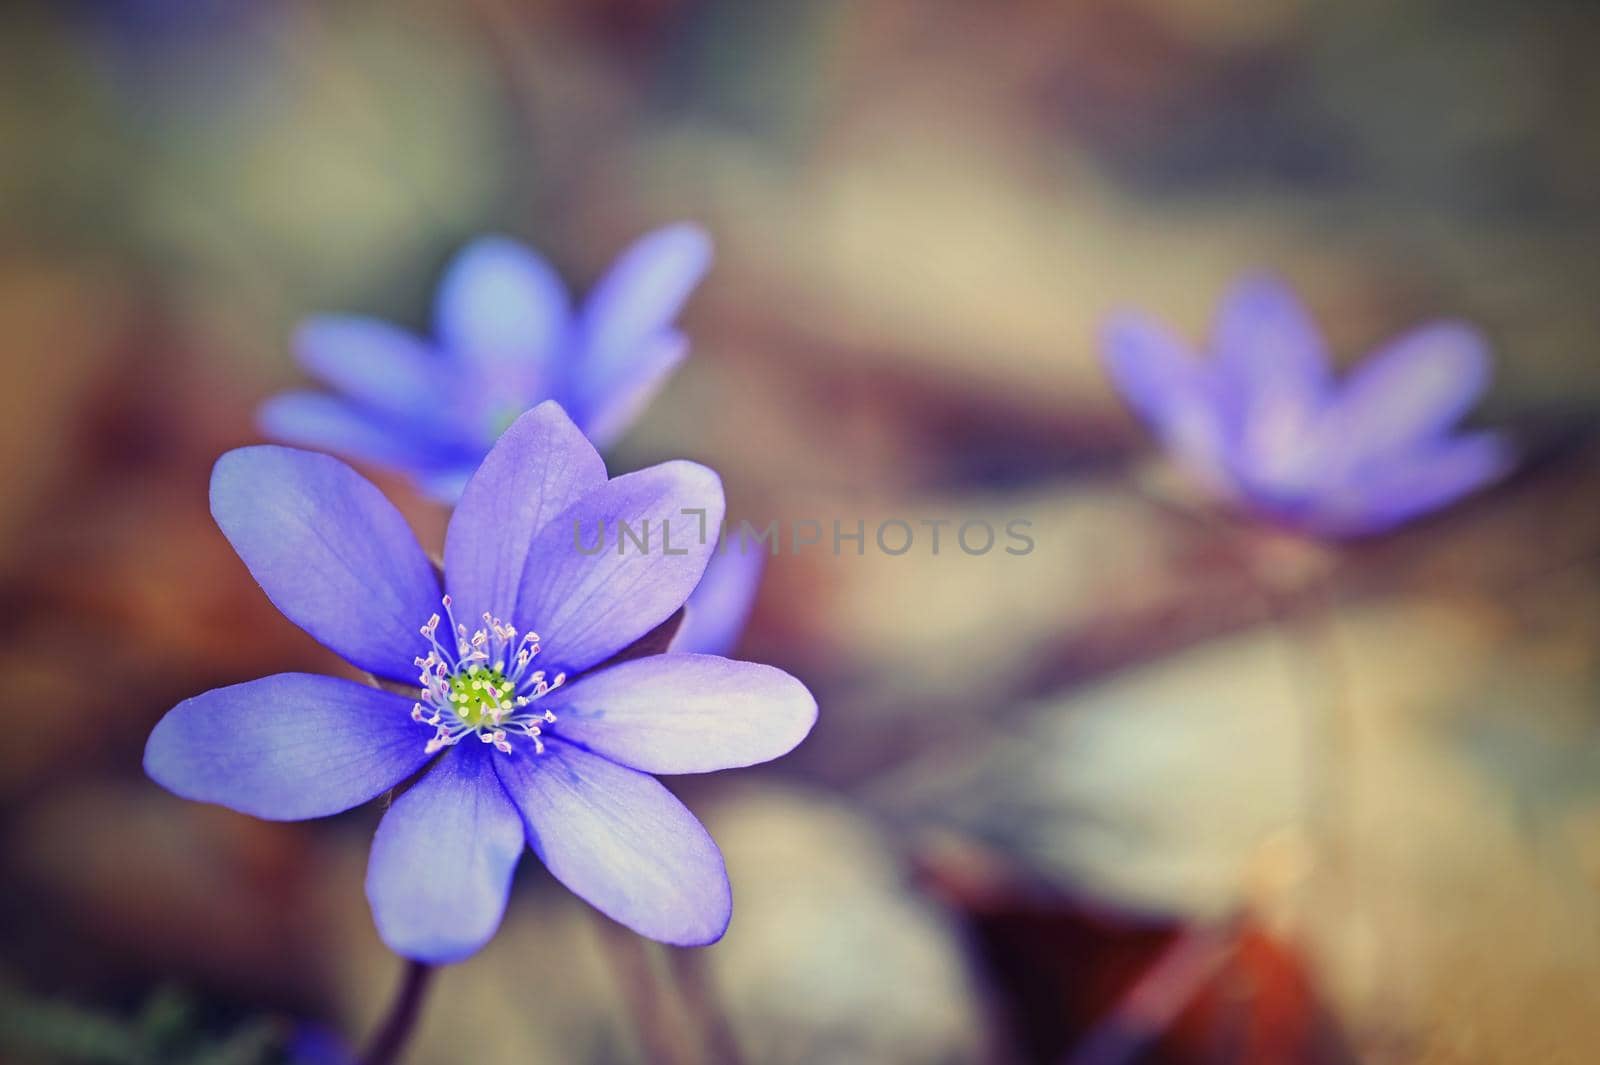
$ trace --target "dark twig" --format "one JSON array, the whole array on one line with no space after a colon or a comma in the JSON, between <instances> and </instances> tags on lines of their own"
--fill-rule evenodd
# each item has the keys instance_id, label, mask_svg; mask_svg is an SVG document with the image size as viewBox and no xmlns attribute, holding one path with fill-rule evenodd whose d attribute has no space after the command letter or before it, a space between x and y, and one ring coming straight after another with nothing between
<instances>
[{"instance_id":1,"label":"dark twig","mask_svg":"<svg viewBox=\"0 0 1600 1065\"><path fill-rule=\"evenodd\" d=\"M1162 1037L1221 969L1231 953L1236 932L1232 925L1221 928L1193 928L1181 932L1066 1059L1066 1065L1123 1065L1136 1059Z\"/></svg>"}]
</instances>

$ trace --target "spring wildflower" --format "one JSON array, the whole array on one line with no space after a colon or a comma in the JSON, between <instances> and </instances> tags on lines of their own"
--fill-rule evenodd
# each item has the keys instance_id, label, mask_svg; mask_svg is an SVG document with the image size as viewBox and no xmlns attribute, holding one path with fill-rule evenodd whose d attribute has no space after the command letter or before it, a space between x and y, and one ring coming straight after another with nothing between
<instances>
[{"instance_id":1,"label":"spring wildflower","mask_svg":"<svg viewBox=\"0 0 1600 1065\"><path fill-rule=\"evenodd\" d=\"M1374 353L1342 382L1335 381L1323 339L1290 289L1273 278L1258 276L1241 279L1224 299L1204 359L1154 320L1125 313L1106 323L1102 353L1118 389L1193 477L1210 492L1293 529L1319 537L1342 538L1381 533L1447 505L1501 477L1510 466L1509 448L1494 432L1458 432L1455 425L1483 393L1490 376L1488 345L1479 332L1460 322L1437 322L1407 332Z\"/></svg>"},{"instance_id":2,"label":"spring wildflower","mask_svg":"<svg viewBox=\"0 0 1600 1065\"><path fill-rule=\"evenodd\" d=\"M468 482L446 532L442 579L399 513L373 485L335 457L277 446L239 448L218 460L211 484L212 514L258 583L285 616L379 683L373 686L330 676L290 673L220 688L180 703L159 722L146 744L146 772L173 793L270 819L292 820L334 815L404 784L376 830L366 888L380 935L395 952L428 963L456 961L479 949L500 925L515 865L529 846L557 880L620 923L660 941L691 946L718 940L731 917L730 890L721 855L701 824L652 774L699 773L765 762L791 750L812 728L817 706L805 686L776 668L696 653L638 654L646 636L676 614L705 571L723 515L722 485L712 470L674 461L610 479L596 450L558 404L548 401L517 419Z\"/></svg>"},{"instance_id":3,"label":"spring wildflower","mask_svg":"<svg viewBox=\"0 0 1600 1065\"><path fill-rule=\"evenodd\" d=\"M688 342L673 321L711 262L710 239L695 225L678 224L650 233L626 250L576 311L563 281L538 254L509 238L485 237L467 246L448 267L437 293L432 341L377 319L345 315L314 316L296 331L294 348L303 367L332 390L282 393L263 405L259 417L264 433L277 440L404 472L436 500L454 502L499 435L526 410L547 399L556 399L597 447L607 447L625 432L687 354Z\"/></svg>"}]
</instances>

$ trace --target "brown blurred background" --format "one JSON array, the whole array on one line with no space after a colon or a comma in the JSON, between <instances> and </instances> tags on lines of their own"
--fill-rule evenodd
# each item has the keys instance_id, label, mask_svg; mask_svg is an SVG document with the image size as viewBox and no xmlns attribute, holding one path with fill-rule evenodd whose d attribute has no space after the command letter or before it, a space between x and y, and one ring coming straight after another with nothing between
<instances>
[{"instance_id":1,"label":"brown blurred background","mask_svg":"<svg viewBox=\"0 0 1600 1065\"><path fill-rule=\"evenodd\" d=\"M143 737L168 706L205 688L287 669L339 668L268 605L208 518L204 484L219 452L254 440L253 406L297 378L285 338L303 314L348 309L424 327L433 284L452 251L485 230L522 236L583 286L637 233L679 218L708 226L719 258L686 314L692 358L613 457L614 471L683 455L722 471L733 517L767 520L1031 519L1039 548L1027 557L809 552L774 559L743 652L803 676L823 706L818 731L795 755L761 770L675 783L724 846L738 901L730 935L698 955L612 952L591 914L526 861L504 930L482 954L442 975L414 1062L633 1062L646 1053L625 991L646 986L679 1061L703 1061L720 1013L749 1062L1591 1062L1600 1040L1600 364L1599 8L1579 2L1044 0L671 0L286 3L74 0L10 6L0 38L0 336L9 383L0 393L0 667L7 727L0 748L0 1061L273 1062L304 1023L356 1038L378 1017L400 968L377 941L360 887L374 808L307 825L268 824L174 799L140 774ZM1497 378L1480 420L1510 428L1527 460L1507 484L1399 535L1338 553L1306 550L1175 510L1152 442L1114 398L1094 356L1094 324L1111 308L1140 305L1197 336L1231 275L1259 265L1291 277L1346 360L1409 323L1444 314L1478 321L1496 342ZM383 479L430 543L445 515Z\"/></svg>"}]
</instances>

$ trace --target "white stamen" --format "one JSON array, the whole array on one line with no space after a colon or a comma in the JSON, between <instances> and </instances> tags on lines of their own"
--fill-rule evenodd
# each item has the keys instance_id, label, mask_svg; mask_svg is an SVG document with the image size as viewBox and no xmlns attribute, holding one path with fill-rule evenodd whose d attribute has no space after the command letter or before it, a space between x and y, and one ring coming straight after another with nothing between
<instances>
[{"instance_id":1,"label":"white stamen","mask_svg":"<svg viewBox=\"0 0 1600 1065\"><path fill-rule=\"evenodd\" d=\"M554 713L531 709L532 703L567 680L564 672L549 680L544 670L529 671L530 662L541 651L538 633L519 634L515 627L487 613L482 615L483 626L470 632L453 617L451 596L442 597L443 617L435 613L420 630L432 646L426 655L415 658L422 700L412 707L412 719L436 729L424 748L432 755L472 735L503 753L512 753L512 734L532 741L536 755L544 753L545 745L540 738L541 726L556 722ZM444 644L437 638L441 622L454 637Z\"/></svg>"}]
</instances>

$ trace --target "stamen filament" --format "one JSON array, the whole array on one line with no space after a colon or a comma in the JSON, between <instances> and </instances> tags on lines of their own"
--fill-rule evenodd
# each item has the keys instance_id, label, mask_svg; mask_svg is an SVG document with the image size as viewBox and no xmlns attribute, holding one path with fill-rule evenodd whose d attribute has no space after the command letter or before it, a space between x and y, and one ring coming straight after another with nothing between
<instances>
[{"instance_id":1,"label":"stamen filament","mask_svg":"<svg viewBox=\"0 0 1600 1065\"><path fill-rule=\"evenodd\" d=\"M419 629L431 646L427 654L413 660L419 670L420 700L412 707L412 719L436 729L425 748L431 755L473 734L503 753L512 753L511 735L531 740L536 754L542 754L541 726L556 722L553 712L527 709L536 701L565 682L566 674L559 672L550 680L543 670L528 671L533 659L540 651L539 634L530 631L519 638L517 628L487 613L482 615L483 627L470 632L454 618L452 596L443 596L443 617L436 613ZM453 651L437 638L442 621L453 635Z\"/></svg>"}]
</instances>

